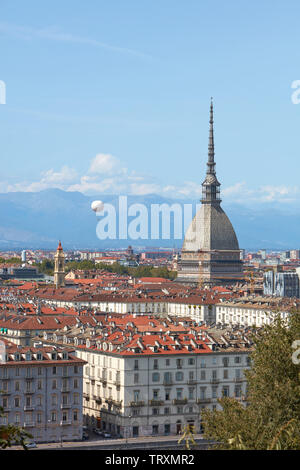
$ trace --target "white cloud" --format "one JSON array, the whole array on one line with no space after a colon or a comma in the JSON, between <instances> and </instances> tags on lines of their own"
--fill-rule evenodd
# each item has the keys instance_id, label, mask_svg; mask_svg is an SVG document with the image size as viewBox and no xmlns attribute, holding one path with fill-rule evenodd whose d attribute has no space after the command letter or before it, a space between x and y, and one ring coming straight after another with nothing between
<instances>
[{"instance_id":1,"label":"white cloud","mask_svg":"<svg viewBox=\"0 0 300 470\"><path fill-rule=\"evenodd\" d=\"M169 184L163 185L146 175L142 175L127 169L118 158L110 154L98 153L91 161L86 173L80 177L75 169L65 165L60 170L50 169L44 172L38 181L9 183L4 181L0 182L0 192L22 191L33 192L51 188L56 188L68 191L77 191L91 195L111 194L138 195L156 194L172 198L185 198L191 200L200 200L202 193L202 185L193 181L186 181L179 185ZM221 190L221 197L223 201L229 203L236 202L244 204L251 203L255 204L276 202L291 203L299 201L300 187L290 187L283 185L276 186L267 185L254 189L248 188L245 182L238 182Z\"/></svg>"},{"instance_id":2,"label":"white cloud","mask_svg":"<svg viewBox=\"0 0 300 470\"><path fill-rule=\"evenodd\" d=\"M90 167L88 171L88 173L97 174L102 174L123 173L125 169L121 167L121 163L120 160L113 156L109 154L104 154L100 153L95 156L92 161Z\"/></svg>"}]
</instances>

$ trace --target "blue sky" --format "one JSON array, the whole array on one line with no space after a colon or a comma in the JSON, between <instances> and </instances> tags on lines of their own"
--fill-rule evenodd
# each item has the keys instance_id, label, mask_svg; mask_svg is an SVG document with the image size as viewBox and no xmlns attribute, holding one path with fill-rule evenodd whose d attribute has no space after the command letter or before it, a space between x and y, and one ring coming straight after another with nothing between
<instances>
[{"instance_id":1,"label":"blue sky","mask_svg":"<svg viewBox=\"0 0 300 470\"><path fill-rule=\"evenodd\" d=\"M0 104L0 150L1 154L0 191L32 191L55 187L92 194L110 193L133 194L157 193L168 196L198 197L204 177L208 138L209 98L214 97L216 161L217 174L222 185L224 200L240 202L297 202L299 198L299 148L300 104L292 104L292 82L300 79L299 17L300 5L298 1L219 0L157 1L113 0L65 1L0 0L0 79L6 83L6 104Z\"/></svg>"}]
</instances>

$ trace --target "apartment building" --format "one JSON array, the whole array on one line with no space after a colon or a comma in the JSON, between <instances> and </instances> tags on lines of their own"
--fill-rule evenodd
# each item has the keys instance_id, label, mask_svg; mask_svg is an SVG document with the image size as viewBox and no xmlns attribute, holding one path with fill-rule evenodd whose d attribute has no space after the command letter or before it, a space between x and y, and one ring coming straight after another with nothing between
<instances>
[{"instance_id":1,"label":"apartment building","mask_svg":"<svg viewBox=\"0 0 300 470\"><path fill-rule=\"evenodd\" d=\"M247 387L244 370L250 367L251 342L244 333L238 335L230 331L202 329L192 322L186 324L169 318L158 325L149 316L147 325L145 317L128 317L126 324L121 325L122 319L112 317L97 330L84 332L72 331L63 337L47 334L45 340L46 344L72 344L76 349L76 355L87 363L84 368L83 383L83 412L86 425L97 426L114 434L127 437L176 434L187 424L194 425L196 432L201 432L201 413L205 407L218 408L218 398L225 396L235 397L246 405Z\"/></svg>"},{"instance_id":2,"label":"apartment building","mask_svg":"<svg viewBox=\"0 0 300 470\"><path fill-rule=\"evenodd\" d=\"M54 346L43 347L39 344L35 347L26 347L12 343L6 340L2 340L5 346L5 354L4 361L0 363L0 404L5 412L0 419L0 424L15 424L26 429L33 437L36 442L57 442L63 440L81 440L83 419L82 414L82 390L84 361L76 357L73 352L65 348L63 350Z\"/></svg>"}]
</instances>

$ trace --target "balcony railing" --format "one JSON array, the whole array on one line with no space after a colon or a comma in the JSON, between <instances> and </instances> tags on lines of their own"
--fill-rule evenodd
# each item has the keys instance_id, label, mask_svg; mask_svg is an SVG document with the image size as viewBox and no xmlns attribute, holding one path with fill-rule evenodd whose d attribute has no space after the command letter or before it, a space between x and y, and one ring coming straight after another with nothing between
<instances>
[{"instance_id":1,"label":"balcony railing","mask_svg":"<svg viewBox=\"0 0 300 470\"><path fill-rule=\"evenodd\" d=\"M187 402L187 398L182 398L184 399L173 399L173 404L175 405L179 405L186 404Z\"/></svg>"},{"instance_id":2,"label":"balcony railing","mask_svg":"<svg viewBox=\"0 0 300 470\"><path fill-rule=\"evenodd\" d=\"M130 404L131 407L140 407L145 406L145 402L143 401L132 401Z\"/></svg>"},{"instance_id":3,"label":"balcony railing","mask_svg":"<svg viewBox=\"0 0 300 470\"><path fill-rule=\"evenodd\" d=\"M31 411L35 409L35 406L33 405L25 405L24 407L24 411Z\"/></svg>"},{"instance_id":4,"label":"balcony railing","mask_svg":"<svg viewBox=\"0 0 300 470\"><path fill-rule=\"evenodd\" d=\"M162 400L156 399L152 399L150 400L149 401L149 405L154 406L160 406L164 404L164 401Z\"/></svg>"},{"instance_id":5,"label":"balcony railing","mask_svg":"<svg viewBox=\"0 0 300 470\"><path fill-rule=\"evenodd\" d=\"M22 427L26 428L31 427L35 427L35 423L33 422L27 422L29 423L24 423L24 426Z\"/></svg>"},{"instance_id":6,"label":"balcony railing","mask_svg":"<svg viewBox=\"0 0 300 470\"><path fill-rule=\"evenodd\" d=\"M210 398L198 398L197 400L197 404L199 404L210 403L212 399Z\"/></svg>"},{"instance_id":7,"label":"balcony railing","mask_svg":"<svg viewBox=\"0 0 300 470\"><path fill-rule=\"evenodd\" d=\"M220 381L221 380L217 378L213 378L209 381L214 384L218 384Z\"/></svg>"},{"instance_id":8,"label":"balcony railing","mask_svg":"<svg viewBox=\"0 0 300 470\"><path fill-rule=\"evenodd\" d=\"M61 409L68 409L72 407L72 404L70 403L61 403Z\"/></svg>"},{"instance_id":9,"label":"balcony railing","mask_svg":"<svg viewBox=\"0 0 300 470\"><path fill-rule=\"evenodd\" d=\"M72 421L70 420L61 420L60 423L61 426L66 425L71 425L72 423Z\"/></svg>"}]
</instances>

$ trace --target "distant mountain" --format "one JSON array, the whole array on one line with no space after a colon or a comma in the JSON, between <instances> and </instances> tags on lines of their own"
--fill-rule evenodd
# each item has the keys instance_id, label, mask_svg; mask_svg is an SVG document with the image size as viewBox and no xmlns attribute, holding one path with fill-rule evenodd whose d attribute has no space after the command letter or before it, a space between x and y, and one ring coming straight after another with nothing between
<instances>
[{"instance_id":1,"label":"distant mountain","mask_svg":"<svg viewBox=\"0 0 300 470\"><path fill-rule=\"evenodd\" d=\"M23 192L6 193L0 194L0 250L9 249L36 248L52 249L56 248L58 240L62 240L65 249L100 249L125 247L129 244L142 247L181 247L182 240L167 239L149 240L140 239L134 240L128 238L124 240L99 240L96 234L96 229L99 219L91 209L91 201L98 200L112 204L115 208L118 228L118 195L104 195L86 196L79 192L66 192L55 188L34 193ZM236 231L241 248L252 249L264 248L269 249L279 249L298 248L300 244L299 236L300 228L300 210L296 207L290 208L265 204L258 207L247 207L237 204L226 205L222 204L223 208L229 217ZM150 215L151 204L192 204L195 212L195 205L199 201L192 201L167 198L156 195L145 196L127 196L128 207L133 204L142 204L146 206ZM136 217L128 217L129 221Z\"/></svg>"}]
</instances>

